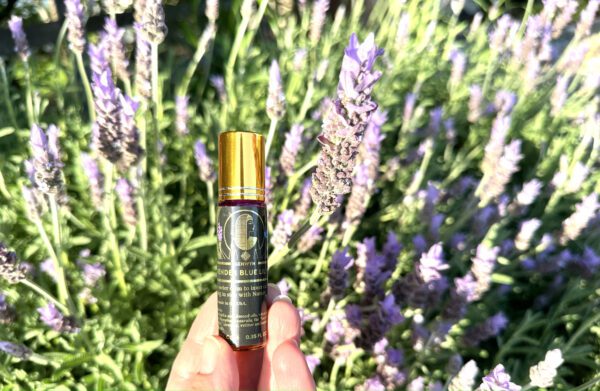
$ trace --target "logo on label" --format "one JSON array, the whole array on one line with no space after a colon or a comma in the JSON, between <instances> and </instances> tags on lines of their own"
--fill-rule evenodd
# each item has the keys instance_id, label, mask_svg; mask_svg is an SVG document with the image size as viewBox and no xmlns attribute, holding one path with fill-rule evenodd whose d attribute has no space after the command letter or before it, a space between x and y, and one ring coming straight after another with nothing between
<instances>
[{"instance_id":1,"label":"logo on label","mask_svg":"<svg viewBox=\"0 0 600 391\"><path fill-rule=\"evenodd\" d=\"M234 234L233 238L236 246L243 251L241 258L246 261L251 257L248 251L254 247L258 240L255 230L254 221L252 217L247 213L242 213L236 220L234 226Z\"/></svg>"}]
</instances>

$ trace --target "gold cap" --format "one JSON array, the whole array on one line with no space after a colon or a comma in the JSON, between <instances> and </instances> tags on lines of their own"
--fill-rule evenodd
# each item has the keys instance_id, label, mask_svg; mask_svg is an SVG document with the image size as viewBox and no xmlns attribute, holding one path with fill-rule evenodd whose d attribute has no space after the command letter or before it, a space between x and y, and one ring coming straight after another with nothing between
<instances>
[{"instance_id":1,"label":"gold cap","mask_svg":"<svg viewBox=\"0 0 600 391\"><path fill-rule=\"evenodd\" d=\"M219 134L218 151L219 168L218 183L218 194L219 202L227 200L252 200L265 201L265 182L264 137L256 133L244 131L228 131Z\"/></svg>"}]
</instances>

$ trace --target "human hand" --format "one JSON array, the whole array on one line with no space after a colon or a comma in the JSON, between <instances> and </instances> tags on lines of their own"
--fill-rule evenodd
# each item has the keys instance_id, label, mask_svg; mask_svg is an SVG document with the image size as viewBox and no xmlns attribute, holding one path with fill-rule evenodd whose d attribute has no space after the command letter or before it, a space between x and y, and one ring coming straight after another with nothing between
<instances>
[{"instance_id":1,"label":"human hand","mask_svg":"<svg viewBox=\"0 0 600 391\"><path fill-rule=\"evenodd\" d=\"M218 335L217 296L214 292L200 310L179 353L174 361L166 390L315 390L315 384L299 346L300 338L300 320L298 312L287 296L283 296L275 285L269 284L267 297L268 311L268 339L265 348L249 351L234 351L226 341Z\"/></svg>"}]
</instances>

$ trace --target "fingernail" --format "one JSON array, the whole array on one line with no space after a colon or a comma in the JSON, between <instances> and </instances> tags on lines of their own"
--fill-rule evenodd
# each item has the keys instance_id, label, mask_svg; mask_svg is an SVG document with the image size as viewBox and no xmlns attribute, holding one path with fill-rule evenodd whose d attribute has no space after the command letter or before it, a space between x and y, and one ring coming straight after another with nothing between
<instances>
[{"instance_id":1,"label":"fingernail","mask_svg":"<svg viewBox=\"0 0 600 391\"><path fill-rule=\"evenodd\" d=\"M216 369L217 358L219 355L220 345L218 341L212 336L207 336L204 340L199 353L200 355L200 362L198 370L199 373L207 375L212 373Z\"/></svg>"},{"instance_id":2,"label":"fingernail","mask_svg":"<svg viewBox=\"0 0 600 391\"><path fill-rule=\"evenodd\" d=\"M291 300L288 296L281 294L274 298L273 303L280 301L286 302L290 304L293 304Z\"/></svg>"}]
</instances>

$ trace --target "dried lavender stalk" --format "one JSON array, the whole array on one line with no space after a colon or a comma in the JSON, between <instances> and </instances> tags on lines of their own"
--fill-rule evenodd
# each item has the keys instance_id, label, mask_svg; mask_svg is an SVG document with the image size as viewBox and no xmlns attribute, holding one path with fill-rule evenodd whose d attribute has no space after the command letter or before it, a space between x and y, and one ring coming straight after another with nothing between
<instances>
[{"instance_id":1,"label":"dried lavender stalk","mask_svg":"<svg viewBox=\"0 0 600 391\"><path fill-rule=\"evenodd\" d=\"M49 142L49 139L46 133L55 125L50 125L45 133L38 125L34 124L31 130L30 146L32 151L35 185L38 190L45 194L56 196L62 192L64 184L62 177L62 169L63 165L60 160L57 144Z\"/></svg>"},{"instance_id":2,"label":"dried lavender stalk","mask_svg":"<svg viewBox=\"0 0 600 391\"><path fill-rule=\"evenodd\" d=\"M157 45L161 43L165 38L168 30L165 21L165 16L161 0L147 0L145 6L144 13L142 19L142 31L146 39L151 43Z\"/></svg>"},{"instance_id":3,"label":"dried lavender stalk","mask_svg":"<svg viewBox=\"0 0 600 391\"><path fill-rule=\"evenodd\" d=\"M377 107L376 103L372 101L370 95L374 85L381 76L380 72L372 70L376 58L383 52L375 46L372 32L361 45L354 33L351 37L349 45L346 49L340 74L340 81L338 87L338 99L331 104L323 121L323 132L318 138L322 146L316 171L313 175L313 186L311 190L312 201L317 205L319 214L332 214L339 206L338 196L349 193L351 189L352 175L359 146L370 117Z\"/></svg>"},{"instance_id":4,"label":"dried lavender stalk","mask_svg":"<svg viewBox=\"0 0 600 391\"><path fill-rule=\"evenodd\" d=\"M123 37L126 30L118 27L116 20L106 17L104 27L105 34L102 40L106 40L107 49L111 64L113 67L113 71L120 80L128 81L130 76L128 69L129 63L127 59L125 49L123 43Z\"/></svg>"},{"instance_id":5,"label":"dried lavender stalk","mask_svg":"<svg viewBox=\"0 0 600 391\"><path fill-rule=\"evenodd\" d=\"M137 212L135 200L135 192L134 188L130 182L126 179L120 178L117 182L115 189L121 204L122 216L125 223L131 227L135 227L137 223Z\"/></svg>"},{"instance_id":6,"label":"dried lavender stalk","mask_svg":"<svg viewBox=\"0 0 600 391\"><path fill-rule=\"evenodd\" d=\"M15 52L19 55L22 61L26 62L31 54L28 43L27 38L23 29L23 22L21 17L16 16L12 16L8 23L11 34L15 44L14 47Z\"/></svg>"},{"instance_id":7,"label":"dried lavender stalk","mask_svg":"<svg viewBox=\"0 0 600 391\"><path fill-rule=\"evenodd\" d=\"M134 27L136 35L136 45L135 68L135 83L136 93L148 101L152 96L151 71L151 46L145 35L143 33L143 29L141 23L135 23Z\"/></svg>"},{"instance_id":8,"label":"dried lavender stalk","mask_svg":"<svg viewBox=\"0 0 600 391\"><path fill-rule=\"evenodd\" d=\"M194 146L194 155L199 172L199 176L204 182L211 183L215 181L216 177L212 161L208 155L205 144L201 140L197 140Z\"/></svg>"},{"instance_id":9,"label":"dried lavender stalk","mask_svg":"<svg viewBox=\"0 0 600 391\"><path fill-rule=\"evenodd\" d=\"M312 45L315 46L321 38L322 30L326 19L326 15L329 8L329 0L316 0L313 7L311 18L309 37Z\"/></svg>"},{"instance_id":10,"label":"dried lavender stalk","mask_svg":"<svg viewBox=\"0 0 600 391\"><path fill-rule=\"evenodd\" d=\"M293 175L297 156L302 142L302 134L304 131L304 126L298 124L294 124L285 136L286 140L281 153L279 161L283 172L289 177Z\"/></svg>"},{"instance_id":11,"label":"dried lavender stalk","mask_svg":"<svg viewBox=\"0 0 600 391\"><path fill-rule=\"evenodd\" d=\"M0 276L4 279L10 284L16 284L20 282L25 279L25 272L21 267L18 259L15 252L9 251L7 247L0 241Z\"/></svg>"},{"instance_id":12,"label":"dried lavender stalk","mask_svg":"<svg viewBox=\"0 0 600 391\"><path fill-rule=\"evenodd\" d=\"M81 0L65 0L66 16L68 28L68 34L69 48L75 53L82 54L85 48L86 42L84 32L84 25L85 27L83 8Z\"/></svg>"},{"instance_id":13,"label":"dried lavender stalk","mask_svg":"<svg viewBox=\"0 0 600 391\"><path fill-rule=\"evenodd\" d=\"M93 205L98 211L102 210L103 206L103 194L104 178L96 161L96 160L89 155L82 152L81 158L83 170L88 180L90 187L90 191Z\"/></svg>"}]
</instances>

